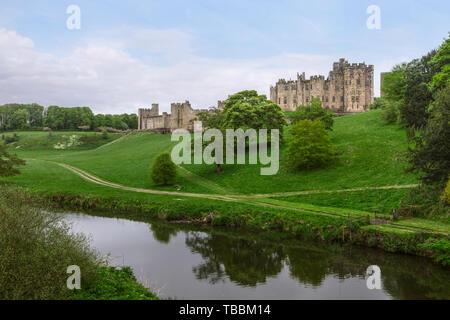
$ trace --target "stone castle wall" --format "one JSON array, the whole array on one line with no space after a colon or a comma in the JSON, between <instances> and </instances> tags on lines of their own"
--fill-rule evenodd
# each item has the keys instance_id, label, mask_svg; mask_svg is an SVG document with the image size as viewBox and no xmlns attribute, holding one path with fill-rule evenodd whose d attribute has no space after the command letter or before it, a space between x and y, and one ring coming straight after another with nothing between
<instances>
[{"instance_id":1,"label":"stone castle wall","mask_svg":"<svg viewBox=\"0 0 450 320\"><path fill-rule=\"evenodd\" d=\"M355 64L357 63L349 64L345 59L341 59L333 64L333 70L329 72L329 76L326 80L324 76L313 76L306 80L305 73L297 74L297 80L290 80L280 79L276 84L270 88L270 97L272 101L276 103L285 111L294 111L300 105L308 105L313 97L321 100L324 108L337 112L362 112L367 110L369 104L373 103L374 69L372 64L368 66L364 63Z\"/></svg>"},{"instance_id":2,"label":"stone castle wall","mask_svg":"<svg viewBox=\"0 0 450 320\"><path fill-rule=\"evenodd\" d=\"M170 133L177 129L186 129L193 132L194 121L198 112L208 111L205 109L194 110L188 100L183 103L171 103L171 114L164 112L160 116L159 112L159 104L153 104L151 109L138 109L138 130L150 130L165 134ZM223 109L224 105L222 101L218 101L218 109Z\"/></svg>"}]
</instances>

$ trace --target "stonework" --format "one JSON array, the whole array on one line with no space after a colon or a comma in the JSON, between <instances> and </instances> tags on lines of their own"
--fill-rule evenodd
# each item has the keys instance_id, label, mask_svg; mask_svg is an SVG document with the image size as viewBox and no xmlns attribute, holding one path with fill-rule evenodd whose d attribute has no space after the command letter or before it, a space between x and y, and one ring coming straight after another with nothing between
<instances>
[{"instance_id":1,"label":"stonework","mask_svg":"<svg viewBox=\"0 0 450 320\"><path fill-rule=\"evenodd\" d=\"M362 112L368 110L368 105L373 102L374 94L374 66L363 63L355 63L349 64L345 59L341 59L334 63L327 79L323 76L312 76L308 81L305 76L305 73L297 74L297 80L290 80L280 79L276 84L270 88L270 99L281 107L285 111L294 111L300 105L309 105L313 97L321 100L324 108L337 112L343 113L350 112Z\"/></svg>"},{"instance_id":2,"label":"stonework","mask_svg":"<svg viewBox=\"0 0 450 320\"><path fill-rule=\"evenodd\" d=\"M171 113L163 112L161 116L159 113L159 104L153 104L151 109L138 109L138 130L149 130L165 134L170 133L177 129L186 129L192 132L194 123L198 112L209 111L205 109L194 110L188 100L183 103L171 103ZM224 105L223 101L218 101L218 109L223 109Z\"/></svg>"}]
</instances>

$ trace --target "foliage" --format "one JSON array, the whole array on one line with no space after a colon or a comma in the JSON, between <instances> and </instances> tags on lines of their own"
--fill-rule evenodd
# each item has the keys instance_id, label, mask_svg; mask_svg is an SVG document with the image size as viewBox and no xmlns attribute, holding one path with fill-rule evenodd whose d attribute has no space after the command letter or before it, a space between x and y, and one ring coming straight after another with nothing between
<instances>
[{"instance_id":1,"label":"foliage","mask_svg":"<svg viewBox=\"0 0 450 320\"><path fill-rule=\"evenodd\" d=\"M246 130L251 128L256 130L263 129L278 129L280 132L280 137L282 137L283 127L287 124L282 111L278 105L267 99L266 95L258 95L256 91L250 90L237 93L229 97L225 102L225 107L223 113L223 121L222 128L232 129L236 129L240 128Z\"/></svg>"},{"instance_id":2,"label":"foliage","mask_svg":"<svg viewBox=\"0 0 450 320\"><path fill-rule=\"evenodd\" d=\"M151 168L151 177L154 183L160 185L169 185L175 183L176 173L176 165L172 162L171 157L169 153L165 152L158 155L155 160Z\"/></svg>"},{"instance_id":3,"label":"foliage","mask_svg":"<svg viewBox=\"0 0 450 320\"><path fill-rule=\"evenodd\" d=\"M333 157L331 142L324 125L321 121L302 120L292 126L291 135L288 140L287 155L287 160L289 165L294 168L299 169L301 168L308 169L321 167L327 164Z\"/></svg>"},{"instance_id":4,"label":"foliage","mask_svg":"<svg viewBox=\"0 0 450 320\"><path fill-rule=\"evenodd\" d=\"M443 238L439 239L430 238L424 243L419 245L420 248L425 249L431 250L433 255L433 259L437 262L445 266L446 266L450 265L450 241L447 239Z\"/></svg>"},{"instance_id":5,"label":"foliage","mask_svg":"<svg viewBox=\"0 0 450 320\"><path fill-rule=\"evenodd\" d=\"M382 97L375 97L373 103L369 105L369 109L371 110L384 109L387 103L386 99Z\"/></svg>"},{"instance_id":6,"label":"foliage","mask_svg":"<svg viewBox=\"0 0 450 320\"><path fill-rule=\"evenodd\" d=\"M104 139L108 139L108 133L106 129L103 129L102 132L102 138Z\"/></svg>"},{"instance_id":7,"label":"foliage","mask_svg":"<svg viewBox=\"0 0 450 320\"><path fill-rule=\"evenodd\" d=\"M399 103L394 101L386 101L383 106L382 108L382 112L381 116L384 121L389 124L394 124L398 122L399 116Z\"/></svg>"},{"instance_id":8,"label":"foliage","mask_svg":"<svg viewBox=\"0 0 450 320\"><path fill-rule=\"evenodd\" d=\"M70 299L73 295L73 291L67 289L66 283L68 276L66 272L68 266L75 265L79 266L82 271L81 286L87 285L95 276L98 258L97 253L89 248L89 243L84 236L71 233L69 225L64 221L60 215L36 208L42 204L20 189L13 189L2 187L0 191L0 288L0 300L5 299Z\"/></svg>"},{"instance_id":9,"label":"foliage","mask_svg":"<svg viewBox=\"0 0 450 320\"><path fill-rule=\"evenodd\" d=\"M450 37L448 37L441 46L435 55L430 62L436 71L430 84L430 90L434 93L440 89L444 88L450 80Z\"/></svg>"},{"instance_id":10,"label":"foliage","mask_svg":"<svg viewBox=\"0 0 450 320\"><path fill-rule=\"evenodd\" d=\"M213 108L207 111L202 111L197 113L197 117L198 121L201 121L202 123L203 128L207 129L208 128L213 128L218 129L222 128L224 119L223 118L223 113L220 109L216 108Z\"/></svg>"},{"instance_id":11,"label":"foliage","mask_svg":"<svg viewBox=\"0 0 450 320\"><path fill-rule=\"evenodd\" d=\"M406 79L405 74L406 64L401 64L393 67L392 71L384 75L382 88L383 96L386 100L399 102L403 102L404 97L406 88Z\"/></svg>"},{"instance_id":12,"label":"foliage","mask_svg":"<svg viewBox=\"0 0 450 320\"><path fill-rule=\"evenodd\" d=\"M16 175L20 173L20 172L16 167L21 165L25 165L25 161L21 159L20 159L15 155L13 155L7 152L7 147L2 145L0 145L0 177L6 177Z\"/></svg>"},{"instance_id":13,"label":"foliage","mask_svg":"<svg viewBox=\"0 0 450 320\"><path fill-rule=\"evenodd\" d=\"M97 270L97 276L95 280L90 283L88 287L77 292L75 298L79 300L157 300L157 296L137 282L132 270L130 267L124 267L120 269L113 267L99 267Z\"/></svg>"},{"instance_id":14,"label":"foliage","mask_svg":"<svg viewBox=\"0 0 450 320\"><path fill-rule=\"evenodd\" d=\"M138 129L138 118L136 114L106 115L100 114L94 115L92 111L89 107L83 107L65 108L57 106L50 106L44 110L44 107L36 104L7 104L0 106L0 130L21 130L42 128L43 126L48 127L54 130L75 130L80 128L83 130L93 130L99 127L103 127L108 126L119 130Z\"/></svg>"},{"instance_id":15,"label":"foliage","mask_svg":"<svg viewBox=\"0 0 450 320\"><path fill-rule=\"evenodd\" d=\"M401 199L398 211L399 215L403 216L426 217L445 221L450 218L450 207L440 198L444 187L442 183L430 183L428 184L421 184L419 187L415 188L403 198Z\"/></svg>"},{"instance_id":16,"label":"foliage","mask_svg":"<svg viewBox=\"0 0 450 320\"><path fill-rule=\"evenodd\" d=\"M436 99L428 121L425 128L420 136L413 138L416 144L414 148L410 148L408 155L410 166L409 171L423 173L422 179L424 183L445 182L450 174L450 82L445 88L439 91L436 95Z\"/></svg>"},{"instance_id":17,"label":"foliage","mask_svg":"<svg viewBox=\"0 0 450 320\"><path fill-rule=\"evenodd\" d=\"M446 188L445 188L441 198L446 204L450 205L450 175L447 183Z\"/></svg>"},{"instance_id":18,"label":"foliage","mask_svg":"<svg viewBox=\"0 0 450 320\"><path fill-rule=\"evenodd\" d=\"M316 98L311 98L311 104L306 106L301 106L297 107L296 111L291 115L292 124L295 124L302 120L318 120L322 122L327 130L331 130L334 122L332 113L327 110L323 108L321 99Z\"/></svg>"}]
</instances>

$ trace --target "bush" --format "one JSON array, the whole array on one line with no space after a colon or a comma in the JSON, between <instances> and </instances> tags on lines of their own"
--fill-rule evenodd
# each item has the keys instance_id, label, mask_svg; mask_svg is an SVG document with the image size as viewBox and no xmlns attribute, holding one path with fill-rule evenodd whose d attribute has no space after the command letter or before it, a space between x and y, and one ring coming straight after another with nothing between
<instances>
[{"instance_id":1,"label":"bush","mask_svg":"<svg viewBox=\"0 0 450 320\"><path fill-rule=\"evenodd\" d=\"M76 299L83 300L155 300L157 299L156 295L137 282L132 270L130 267L124 267L120 269L113 267L102 267L97 269L97 277L88 288L82 290L76 294Z\"/></svg>"},{"instance_id":2,"label":"bush","mask_svg":"<svg viewBox=\"0 0 450 320\"><path fill-rule=\"evenodd\" d=\"M327 164L333 158L334 154L332 149L331 142L324 125L321 121L302 120L291 127L291 135L288 139L287 158L288 164L293 168L298 169L303 168L308 169L321 167Z\"/></svg>"},{"instance_id":3,"label":"bush","mask_svg":"<svg viewBox=\"0 0 450 320\"><path fill-rule=\"evenodd\" d=\"M67 266L76 265L80 267L82 279L81 286L85 286L94 279L97 266L98 256L96 252L89 248L89 243L83 235L75 235L70 232L70 226L64 221L60 215L38 209L39 204L29 196L22 189L9 189L2 187L0 192L0 300L33 299L73 299L73 291L67 289Z\"/></svg>"},{"instance_id":4,"label":"bush","mask_svg":"<svg viewBox=\"0 0 450 320\"><path fill-rule=\"evenodd\" d=\"M382 98L383 97L377 98L378 97L374 98L374 102L373 103L369 105L369 109L372 110L380 109L384 109L387 103L386 99Z\"/></svg>"},{"instance_id":5,"label":"bush","mask_svg":"<svg viewBox=\"0 0 450 320\"><path fill-rule=\"evenodd\" d=\"M418 187L414 189L403 198L400 202L398 213L402 216L429 217L439 218L445 221L450 215L450 206L443 201L441 197L444 186L440 183L435 183L433 184L422 184Z\"/></svg>"},{"instance_id":6,"label":"bush","mask_svg":"<svg viewBox=\"0 0 450 320\"><path fill-rule=\"evenodd\" d=\"M322 122L327 130L331 130L334 122L333 118L332 113L328 111L322 107L322 102L317 98L311 98L311 104L306 106L299 106L296 110L291 116L292 124L297 123L302 120L318 120Z\"/></svg>"},{"instance_id":7,"label":"bush","mask_svg":"<svg viewBox=\"0 0 450 320\"><path fill-rule=\"evenodd\" d=\"M152 179L155 184L162 185L169 185L174 183L176 176L176 165L172 162L171 157L169 153L160 153L156 158L151 168L150 174Z\"/></svg>"},{"instance_id":8,"label":"bush","mask_svg":"<svg viewBox=\"0 0 450 320\"><path fill-rule=\"evenodd\" d=\"M394 102L390 101L387 101L384 105L384 107L381 116L383 120L387 123L392 124L397 123L399 118L399 103Z\"/></svg>"},{"instance_id":9,"label":"bush","mask_svg":"<svg viewBox=\"0 0 450 320\"><path fill-rule=\"evenodd\" d=\"M424 244L420 244L419 247L423 249L427 249L431 251L432 252L432 256L435 261L445 266L450 265L450 241L444 238L440 239L429 238Z\"/></svg>"},{"instance_id":10,"label":"bush","mask_svg":"<svg viewBox=\"0 0 450 320\"><path fill-rule=\"evenodd\" d=\"M106 140L107 138L108 140L108 131L105 129L103 129L102 134L102 138Z\"/></svg>"}]
</instances>

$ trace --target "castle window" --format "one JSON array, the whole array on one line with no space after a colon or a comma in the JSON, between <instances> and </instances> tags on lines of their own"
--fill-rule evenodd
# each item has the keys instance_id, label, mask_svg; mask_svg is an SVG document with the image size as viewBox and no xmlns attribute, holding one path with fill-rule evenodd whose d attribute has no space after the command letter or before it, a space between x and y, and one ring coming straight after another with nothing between
<instances>
[{"instance_id":1,"label":"castle window","mask_svg":"<svg viewBox=\"0 0 450 320\"><path fill-rule=\"evenodd\" d=\"M326 98L326 102L329 102L329 98L327 96Z\"/></svg>"},{"instance_id":2,"label":"castle window","mask_svg":"<svg viewBox=\"0 0 450 320\"><path fill-rule=\"evenodd\" d=\"M370 85L370 81L368 80L366 80L365 85L368 86Z\"/></svg>"},{"instance_id":3,"label":"castle window","mask_svg":"<svg viewBox=\"0 0 450 320\"><path fill-rule=\"evenodd\" d=\"M335 100L335 96L332 97L332 102L334 103L336 99Z\"/></svg>"},{"instance_id":4,"label":"castle window","mask_svg":"<svg viewBox=\"0 0 450 320\"><path fill-rule=\"evenodd\" d=\"M294 105L297 105L297 99L294 99L293 101Z\"/></svg>"},{"instance_id":5,"label":"castle window","mask_svg":"<svg viewBox=\"0 0 450 320\"><path fill-rule=\"evenodd\" d=\"M341 102L344 102L344 96L341 96Z\"/></svg>"},{"instance_id":6,"label":"castle window","mask_svg":"<svg viewBox=\"0 0 450 320\"><path fill-rule=\"evenodd\" d=\"M361 83L360 79L357 79L357 85L360 85Z\"/></svg>"},{"instance_id":7,"label":"castle window","mask_svg":"<svg viewBox=\"0 0 450 320\"><path fill-rule=\"evenodd\" d=\"M284 97L284 104L287 104L287 97Z\"/></svg>"},{"instance_id":8,"label":"castle window","mask_svg":"<svg viewBox=\"0 0 450 320\"><path fill-rule=\"evenodd\" d=\"M360 98L359 100L359 96L356 97L356 102L359 102Z\"/></svg>"},{"instance_id":9,"label":"castle window","mask_svg":"<svg viewBox=\"0 0 450 320\"><path fill-rule=\"evenodd\" d=\"M278 99L278 104L281 104L281 98Z\"/></svg>"},{"instance_id":10,"label":"castle window","mask_svg":"<svg viewBox=\"0 0 450 320\"><path fill-rule=\"evenodd\" d=\"M338 91L339 91L339 87L340 86L336 85L335 90Z\"/></svg>"},{"instance_id":11,"label":"castle window","mask_svg":"<svg viewBox=\"0 0 450 320\"><path fill-rule=\"evenodd\" d=\"M296 90L296 85L292 85L292 90Z\"/></svg>"},{"instance_id":12,"label":"castle window","mask_svg":"<svg viewBox=\"0 0 450 320\"><path fill-rule=\"evenodd\" d=\"M285 90L288 91L289 90L289 86L285 86Z\"/></svg>"},{"instance_id":13,"label":"castle window","mask_svg":"<svg viewBox=\"0 0 450 320\"><path fill-rule=\"evenodd\" d=\"M356 97L352 96L352 102L355 102L355 98Z\"/></svg>"},{"instance_id":14,"label":"castle window","mask_svg":"<svg viewBox=\"0 0 450 320\"><path fill-rule=\"evenodd\" d=\"M306 98L306 103L309 103L309 98Z\"/></svg>"}]
</instances>

